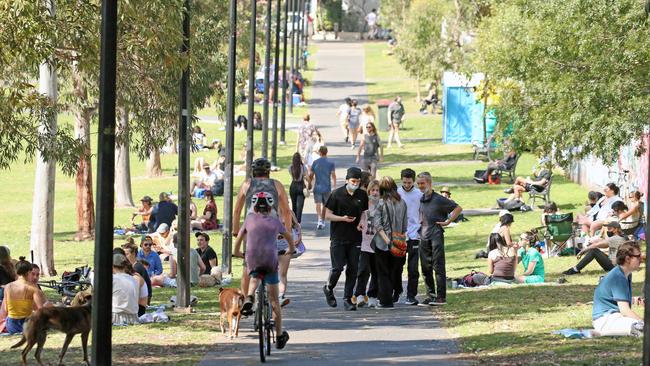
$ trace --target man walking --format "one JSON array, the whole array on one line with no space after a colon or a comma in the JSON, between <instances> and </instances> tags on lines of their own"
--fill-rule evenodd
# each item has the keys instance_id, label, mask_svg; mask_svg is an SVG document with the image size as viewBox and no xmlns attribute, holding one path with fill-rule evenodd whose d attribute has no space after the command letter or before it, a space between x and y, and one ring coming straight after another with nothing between
<instances>
[{"instance_id":1,"label":"man walking","mask_svg":"<svg viewBox=\"0 0 650 366\"><path fill-rule=\"evenodd\" d=\"M332 190L332 187L336 185L336 181L335 164L327 158L328 150L327 146L321 146L319 149L320 158L316 159L312 165L309 180L314 182L313 195L318 219L317 228L319 231L325 227L325 210L323 206L329 198Z\"/></svg>"},{"instance_id":2,"label":"man walking","mask_svg":"<svg viewBox=\"0 0 650 366\"><path fill-rule=\"evenodd\" d=\"M415 180L416 174L412 169L408 168L401 171L401 179L402 185L398 188L398 192L407 206L407 218L408 222L407 233L407 253L408 263L407 267L408 273L407 296L405 304L410 305L418 305L416 297L419 278L418 264L420 239L419 233L420 227L420 201L423 195L418 189L415 189ZM396 276L396 293L402 293L401 281L403 268L403 262L395 276Z\"/></svg>"},{"instance_id":3,"label":"man walking","mask_svg":"<svg viewBox=\"0 0 650 366\"><path fill-rule=\"evenodd\" d=\"M330 248L331 266L328 282L323 288L327 303L330 307L337 307L337 302L333 291L344 268L346 276L344 295L344 304L345 310L356 310L356 306L351 300L356 280L362 237L359 224L362 213L368 209L368 196L364 190L359 189L362 172L358 167L352 167L347 170L346 184L334 190L325 205L326 219L331 221L330 236L331 244Z\"/></svg>"},{"instance_id":4,"label":"man walking","mask_svg":"<svg viewBox=\"0 0 650 366\"><path fill-rule=\"evenodd\" d=\"M424 277L427 290L427 298L422 301L422 305L446 305L446 277L444 243L444 228L454 221L462 211L462 207L432 190L432 176L427 172L418 174L416 183L419 189L423 194L420 207L421 231L421 239L419 249L422 273ZM433 274L435 270L435 283Z\"/></svg>"}]
</instances>

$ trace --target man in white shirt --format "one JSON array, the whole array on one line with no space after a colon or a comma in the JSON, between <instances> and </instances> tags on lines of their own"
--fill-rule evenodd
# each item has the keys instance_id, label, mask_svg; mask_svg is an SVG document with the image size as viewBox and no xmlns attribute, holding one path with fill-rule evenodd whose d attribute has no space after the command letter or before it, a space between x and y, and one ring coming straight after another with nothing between
<instances>
[{"instance_id":1,"label":"man in white shirt","mask_svg":"<svg viewBox=\"0 0 650 366\"><path fill-rule=\"evenodd\" d=\"M414 305L419 304L416 298L419 276L418 268L419 248L419 241L420 219L419 215L420 203L422 192L414 186L416 174L412 169L408 168L401 171L401 180L402 184L398 189L398 193L407 205L407 219L408 223L407 232L407 252L408 264L407 268L408 272L407 297L405 304ZM399 276L395 282L399 288L395 289L396 293L402 293L401 283L401 279L403 267L403 262L398 272Z\"/></svg>"},{"instance_id":2,"label":"man in white shirt","mask_svg":"<svg viewBox=\"0 0 650 366\"><path fill-rule=\"evenodd\" d=\"M344 103L339 106L336 116L339 120L341 129L343 133L346 144L349 140L348 127L348 117L350 112L352 101L350 97L344 99Z\"/></svg>"},{"instance_id":3,"label":"man in white shirt","mask_svg":"<svg viewBox=\"0 0 650 366\"><path fill-rule=\"evenodd\" d=\"M367 23L368 27L368 32L367 39L375 39L377 35L377 17L376 9L372 9L372 11L366 15L365 19Z\"/></svg>"},{"instance_id":4,"label":"man in white shirt","mask_svg":"<svg viewBox=\"0 0 650 366\"><path fill-rule=\"evenodd\" d=\"M191 190L193 196L196 196L197 192L197 188L200 189L207 190L211 189L215 182L217 181L218 177L216 173L212 171L209 164L205 163L203 166L203 170L200 174L198 179L193 182Z\"/></svg>"}]
</instances>

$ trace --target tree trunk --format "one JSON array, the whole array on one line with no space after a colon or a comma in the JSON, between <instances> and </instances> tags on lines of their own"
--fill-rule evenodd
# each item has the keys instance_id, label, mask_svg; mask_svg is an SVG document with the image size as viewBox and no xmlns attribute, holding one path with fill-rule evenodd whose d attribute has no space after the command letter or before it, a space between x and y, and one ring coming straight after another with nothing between
<instances>
[{"instance_id":1,"label":"tree trunk","mask_svg":"<svg viewBox=\"0 0 650 366\"><path fill-rule=\"evenodd\" d=\"M75 137L81 140L85 147L83 154L79 157L78 168L76 178L76 200L77 222L77 232L75 236L75 240L79 241L91 239L94 235L95 218L92 181L92 167L90 158L91 154L90 143L90 124L94 108L86 107L88 98L86 89L81 76L75 68L73 68L73 81L75 94L79 99L79 105L74 112L75 116Z\"/></svg>"},{"instance_id":2,"label":"tree trunk","mask_svg":"<svg viewBox=\"0 0 650 366\"><path fill-rule=\"evenodd\" d=\"M115 170L115 194L117 207L134 207L132 195L132 191L130 171L129 143L128 132L128 111L124 108L119 108L119 117L117 120L117 135L121 137L116 145Z\"/></svg>"},{"instance_id":3,"label":"tree trunk","mask_svg":"<svg viewBox=\"0 0 650 366\"><path fill-rule=\"evenodd\" d=\"M156 147L150 154L150 156L147 162L147 175L149 178L162 176L162 171L160 154L160 150Z\"/></svg>"},{"instance_id":4,"label":"tree trunk","mask_svg":"<svg viewBox=\"0 0 650 366\"><path fill-rule=\"evenodd\" d=\"M421 86L420 84L421 82L419 73L416 78L416 99L419 104L422 100L421 95Z\"/></svg>"},{"instance_id":5,"label":"tree trunk","mask_svg":"<svg viewBox=\"0 0 650 366\"><path fill-rule=\"evenodd\" d=\"M57 273L54 266L53 243L53 220L54 210L56 162L52 160L44 161L40 153L37 153L37 159L32 210L32 220L30 240L30 250L33 256L32 261L39 266L43 274L54 277ZM57 81L55 67L46 63L40 65L39 92L47 96L55 103L57 99ZM57 117L54 113L49 121L44 120L39 129L40 134L55 133L57 128ZM50 131L46 131L46 125L50 125Z\"/></svg>"}]
</instances>

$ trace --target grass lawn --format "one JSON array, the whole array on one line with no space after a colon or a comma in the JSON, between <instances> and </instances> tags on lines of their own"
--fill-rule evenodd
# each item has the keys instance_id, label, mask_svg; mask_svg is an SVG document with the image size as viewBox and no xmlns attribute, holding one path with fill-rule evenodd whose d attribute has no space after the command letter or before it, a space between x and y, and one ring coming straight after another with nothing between
<instances>
[{"instance_id":1,"label":"grass lawn","mask_svg":"<svg viewBox=\"0 0 650 366\"><path fill-rule=\"evenodd\" d=\"M172 321L165 324L153 324L113 328L113 360L116 365L138 364L157 365L195 365L219 340L218 287L205 289L192 288L192 294L198 297L199 301L194 313L190 315L167 312ZM0 208L0 245L7 245L15 258L22 255L29 257L29 242L31 222L31 198L33 194L35 163L31 162L25 163L21 160L0 175L0 198L4 201ZM74 177L67 177L59 170L56 177L55 220L55 266L59 273L86 264L93 265L94 241L75 242L73 238L76 230L75 191ZM177 177L172 175L178 165L178 156L162 154L161 158L163 176L154 179L146 177L146 162L138 160L136 154L131 153L132 192L135 203L144 195L152 196L156 201L160 191L177 192ZM290 164L296 141L296 132L286 131L286 144L277 146L278 165L282 170L273 173L273 177L288 184L290 179L287 168ZM0 337L0 365L14 365L18 363L20 351L8 349L19 337ZM52 332L45 346L43 361L55 363L64 338L63 334ZM198 122L210 141L217 138L225 142L225 132L220 124L212 122ZM175 289L155 289L151 305L167 304L171 295L177 294ZM66 358L69 364L74 364L81 360L81 343L77 336L72 342ZM115 226L129 226L132 208L115 208ZM308 112L308 106L294 108L294 114L287 113L287 124L300 122L304 114ZM239 159L240 153L246 138L246 131L236 131L235 136L235 159ZM233 258L233 286L238 286L241 275L241 259ZM191 162L198 157L204 157L210 163L218 157L216 152L210 150L192 153ZM221 234L212 234L210 243L221 259ZM218 117L214 108L205 108L196 113L202 117ZM259 153L261 146L261 131L255 131L255 151ZM72 123L71 115L60 115L59 124ZM244 176L235 176L234 185L236 194L243 180ZM247 105L239 105L235 114L247 114ZM92 149L96 153L96 131L91 136ZM303 73L306 80L311 80L314 74L310 69ZM56 302L57 294L46 289L47 296ZM200 213L205 205L203 201L195 199ZM221 210L223 206L223 197L217 197L217 207ZM309 51L313 56L317 50L317 45L312 44ZM124 239L115 237L115 246L121 245ZM315 69L315 59L309 61L311 70ZM97 167L95 154L93 158L93 170ZM256 110L262 112L262 105L256 105ZM269 129L269 150L271 147L271 133ZM309 98L310 90L306 88L306 97ZM222 221L223 215L219 211L218 218ZM268 116L273 116L271 105ZM192 246L196 245L192 237Z\"/></svg>"},{"instance_id":2,"label":"grass lawn","mask_svg":"<svg viewBox=\"0 0 650 366\"><path fill-rule=\"evenodd\" d=\"M550 332L564 328L591 328L592 294L599 277L604 274L596 263L590 264L581 275L569 277L566 284L558 285L557 280L563 271L576 263L575 257L557 257L545 260L546 284L533 286L506 286L481 289L449 290L446 306L432 310L443 320L450 333L458 339L463 358L482 364L553 365L600 365L639 364L642 353L642 340L627 338L601 338L585 340L566 340ZM477 185L471 181L474 170L485 169L486 162L471 161L471 145L442 145L442 121L440 115L419 115L415 96L415 83L398 64L395 58L386 54L387 46L383 43L366 43L366 75L371 102L401 94L407 113L405 127L400 134L406 145L404 149L393 148L385 151L385 163L380 168L379 176L388 175L398 179L400 170L409 166L418 172L431 171L436 186L448 185L452 192L452 198L464 208L494 208L496 199L505 195L502 191L507 185ZM475 252L484 248L488 234L497 221L496 215L475 217L446 231L446 260L448 277L457 278L473 270L487 271L486 259L474 259ZM564 212L581 212L588 190L564 178L558 169L553 181L552 198ZM531 212L514 214L513 237L526 230L540 225L541 209ZM524 153L517 167L518 175L529 176L536 157ZM634 295L641 295L643 283L643 271L634 275ZM634 307L638 314L643 315L643 308ZM387 132L381 132L382 139L387 140ZM524 272L520 264L516 273Z\"/></svg>"}]
</instances>

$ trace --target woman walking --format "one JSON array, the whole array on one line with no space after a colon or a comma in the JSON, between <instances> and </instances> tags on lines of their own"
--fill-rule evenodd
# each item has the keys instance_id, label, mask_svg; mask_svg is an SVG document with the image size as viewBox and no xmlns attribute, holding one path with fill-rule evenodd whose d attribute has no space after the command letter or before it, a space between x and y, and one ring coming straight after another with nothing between
<instances>
[{"instance_id":1,"label":"woman walking","mask_svg":"<svg viewBox=\"0 0 650 366\"><path fill-rule=\"evenodd\" d=\"M380 198L380 193L379 182L373 179L366 188L369 200L368 209L362 214L359 226L362 233L362 240L357 277L357 281L353 300L356 300L357 307L377 307L377 274L375 252L371 244L376 233L373 223L375 213L375 209ZM370 287L366 290L370 278Z\"/></svg>"},{"instance_id":2,"label":"woman walking","mask_svg":"<svg viewBox=\"0 0 650 366\"><path fill-rule=\"evenodd\" d=\"M357 152L356 162L359 163L361 154L363 151L363 159L360 166L362 170L370 173L372 179L376 178L376 174L378 163L383 161L383 150L379 136L377 133L374 123L369 122L366 128L367 129L367 133L363 135L359 148Z\"/></svg>"},{"instance_id":3,"label":"woman walking","mask_svg":"<svg viewBox=\"0 0 650 366\"><path fill-rule=\"evenodd\" d=\"M305 181L307 174L307 170L304 164L303 166L301 155L296 152L292 158L292 163L289 169L290 174L292 179L290 187L290 196L292 204L292 210L296 217L299 224L301 221L302 213L304 205L305 195L304 196Z\"/></svg>"},{"instance_id":4,"label":"woman walking","mask_svg":"<svg viewBox=\"0 0 650 366\"><path fill-rule=\"evenodd\" d=\"M362 113L361 109L358 106L358 102L356 99L352 101L350 109L348 116L348 126L349 134L351 141L351 147L353 150L356 146L356 142L359 130L360 124L360 117Z\"/></svg>"},{"instance_id":5,"label":"woman walking","mask_svg":"<svg viewBox=\"0 0 650 366\"><path fill-rule=\"evenodd\" d=\"M407 216L407 206L397 191L397 185L391 177L383 177L379 184L381 198L376 208L373 223L377 233L374 240L378 280L378 291L379 303L378 308L389 308L394 307L394 303L399 300L399 293L394 293L395 289L402 286L395 286L397 281L401 282L401 278L396 278L397 266L403 263L399 258L392 255L390 251L392 241L397 235L402 234L406 231L408 225Z\"/></svg>"},{"instance_id":6,"label":"woman walking","mask_svg":"<svg viewBox=\"0 0 650 366\"><path fill-rule=\"evenodd\" d=\"M397 96L393 102L389 105L388 112L388 119L390 124L390 128L387 148L391 148L392 142L394 138L399 148L402 148L403 146L400 140L399 133L400 127L403 121L405 110L401 100L401 96Z\"/></svg>"},{"instance_id":7,"label":"woman walking","mask_svg":"<svg viewBox=\"0 0 650 366\"><path fill-rule=\"evenodd\" d=\"M375 115L370 105L367 104L362 107L362 113L360 117L360 124L359 133L367 134L367 127L368 123L374 123L375 121Z\"/></svg>"}]
</instances>

